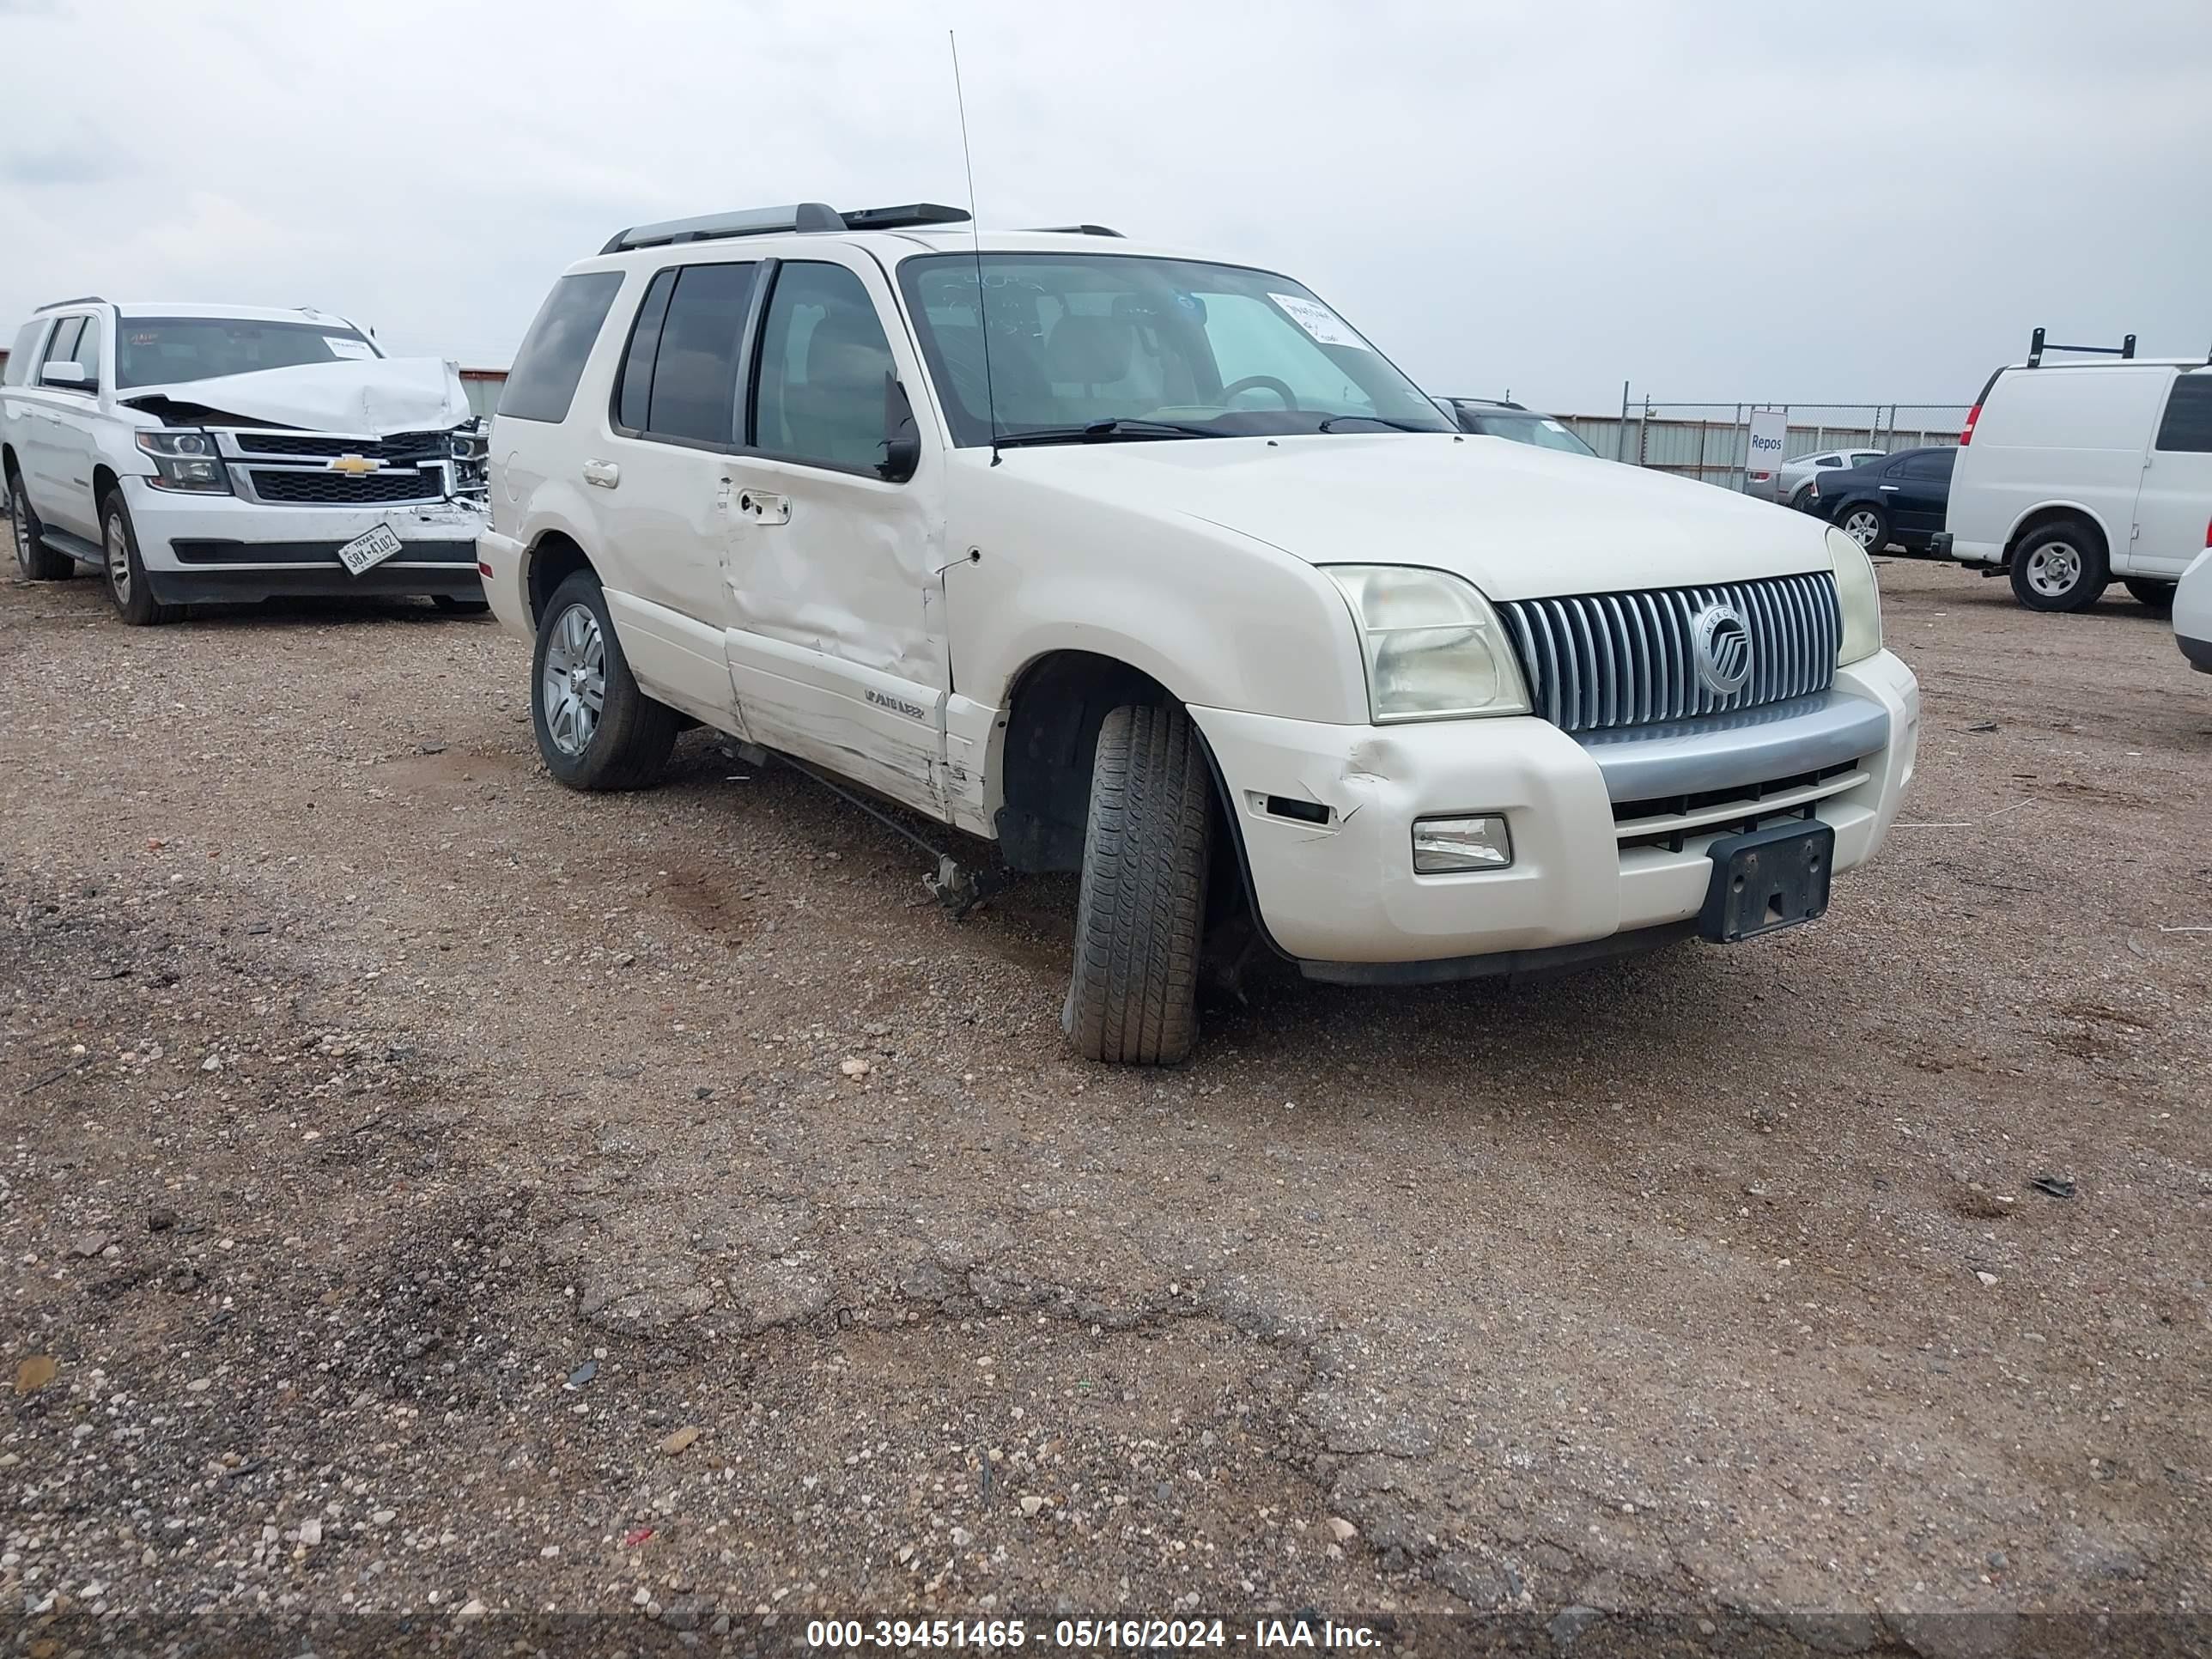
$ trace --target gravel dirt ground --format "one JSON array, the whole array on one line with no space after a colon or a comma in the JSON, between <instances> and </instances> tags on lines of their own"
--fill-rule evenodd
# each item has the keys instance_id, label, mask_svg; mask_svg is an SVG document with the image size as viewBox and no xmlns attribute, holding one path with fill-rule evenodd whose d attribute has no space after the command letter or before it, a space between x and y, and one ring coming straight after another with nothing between
<instances>
[{"instance_id":1,"label":"gravel dirt ground","mask_svg":"<svg viewBox=\"0 0 2212 1659\"><path fill-rule=\"evenodd\" d=\"M2031 616L1996 581L1902 560L1885 565L1889 641L1921 673L1927 703L1917 786L1883 859L1841 881L1825 923L1729 951L1694 945L1548 983L1384 993L1279 983L1209 1012L1194 1063L1149 1074L1075 1062L1057 1032L1073 903L1065 883L1027 883L958 924L927 902L912 847L790 773L750 770L695 732L654 792L585 799L552 784L532 748L522 644L414 605L211 612L157 631L118 625L96 581L0 586L0 1246L7 1261L0 1455L0 1650L37 1652L44 1621L252 1620L300 1631L386 1616L419 1633L524 1613L595 1619L635 1642L800 1626L818 1614L1319 1611L1396 1620L1502 1609L1528 1642L1593 1651L1654 1613L1713 1651L2012 1652L2041 1614L2091 1640L2143 1618L2200 1618L2212 1591L2212 681L2188 672L2164 623L2118 593L2084 617Z\"/></svg>"}]
</instances>

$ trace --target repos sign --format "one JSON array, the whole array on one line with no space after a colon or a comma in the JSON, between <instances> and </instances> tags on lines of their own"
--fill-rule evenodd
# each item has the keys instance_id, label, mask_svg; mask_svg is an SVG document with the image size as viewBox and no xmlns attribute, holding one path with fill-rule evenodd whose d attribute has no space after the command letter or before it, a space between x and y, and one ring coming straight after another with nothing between
<instances>
[{"instance_id":1,"label":"repos sign","mask_svg":"<svg viewBox=\"0 0 2212 1659\"><path fill-rule=\"evenodd\" d=\"M1778 499L1780 470L1787 444L1787 415L1785 410L1753 409L1749 415L1749 438L1746 492L1767 500Z\"/></svg>"}]
</instances>

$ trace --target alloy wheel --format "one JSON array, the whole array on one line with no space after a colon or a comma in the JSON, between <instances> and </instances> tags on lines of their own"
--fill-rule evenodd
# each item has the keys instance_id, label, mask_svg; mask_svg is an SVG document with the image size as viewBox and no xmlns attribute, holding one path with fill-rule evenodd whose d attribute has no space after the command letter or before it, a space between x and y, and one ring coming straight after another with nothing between
<instances>
[{"instance_id":1,"label":"alloy wheel","mask_svg":"<svg viewBox=\"0 0 2212 1659\"><path fill-rule=\"evenodd\" d=\"M106 523L104 537L106 574L115 600L118 605L127 606L130 602L131 581L129 545L121 515L110 514Z\"/></svg>"},{"instance_id":2,"label":"alloy wheel","mask_svg":"<svg viewBox=\"0 0 2212 1659\"><path fill-rule=\"evenodd\" d=\"M555 619L544 656L541 686L546 729L555 745L565 755L580 756L589 747L603 712L605 693L605 640L597 617L588 605L574 603Z\"/></svg>"},{"instance_id":3,"label":"alloy wheel","mask_svg":"<svg viewBox=\"0 0 2212 1659\"><path fill-rule=\"evenodd\" d=\"M1871 512L1859 511L1848 515L1841 527L1862 547L1870 552L1875 550L1872 544L1880 527L1880 520Z\"/></svg>"}]
</instances>

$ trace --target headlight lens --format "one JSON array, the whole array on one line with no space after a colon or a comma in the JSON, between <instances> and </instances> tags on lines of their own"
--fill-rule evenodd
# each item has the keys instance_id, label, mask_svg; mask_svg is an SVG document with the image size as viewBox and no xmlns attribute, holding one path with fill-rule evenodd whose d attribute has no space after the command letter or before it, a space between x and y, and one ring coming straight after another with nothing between
<instances>
[{"instance_id":1,"label":"headlight lens","mask_svg":"<svg viewBox=\"0 0 2212 1659\"><path fill-rule=\"evenodd\" d=\"M1842 622L1841 639L1837 662L1840 667L1873 655L1883 647L1878 586L1869 556L1856 542L1839 530L1831 528L1826 538L1832 559Z\"/></svg>"},{"instance_id":2,"label":"headlight lens","mask_svg":"<svg viewBox=\"0 0 2212 1659\"><path fill-rule=\"evenodd\" d=\"M188 429L140 432L135 435L137 447L153 459L157 473L150 482L158 489L204 493L230 493L230 485L214 438L206 431Z\"/></svg>"},{"instance_id":3,"label":"headlight lens","mask_svg":"<svg viewBox=\"0 0 2212 1659\"><path fill-rule=\"evenodd\" d=\"M1530 706L1522 678L1501 625L1488 601L1474 586L1457 577L1423 568L1341 564L1323 568L1344 593L1359 632L1370 692L1371 717L1376 721L1527 714Z\"/></svg>"}]
</instances>

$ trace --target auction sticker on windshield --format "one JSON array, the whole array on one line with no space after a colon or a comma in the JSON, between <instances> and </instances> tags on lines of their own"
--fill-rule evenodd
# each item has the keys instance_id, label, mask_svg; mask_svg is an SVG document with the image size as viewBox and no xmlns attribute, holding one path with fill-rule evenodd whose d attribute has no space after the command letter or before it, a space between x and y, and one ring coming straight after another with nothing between
<instances>
[{"instance_id":1,"label":"auction sticker on windshield","mask_svg":"<svg viewBox=\"0 0 2212 1659\"><path fill-rule=\"evenodd\" d=\"M1268 297L1320 344L1347 346L1365 349L1371 348L1327 306L1308 298L1270 292Z\"/></svg>"},{"instance_id":2,"label":"auction sticker on windshield","mask_svg":"<svg viewBox=\"0 0 2212 1659\"><path fill-rule=\"evenodd\" d=\"M325 343L336 358L351 360L368 360L374 357L373 349L366 343L357 339L327 335L323 337Z\"/></svg>"},{"instance_id":3,"label":"auction sticker on windshield","mask_svg":"<svg viewBox=\"0 0 2212 1659\"><path fill-rule=\"evenodd\" d=\"M389 525L381 525L343 545L337 550L339 560L351 574L356 577L402 550L404 544Z\"/></svg>"}]
</instances>

